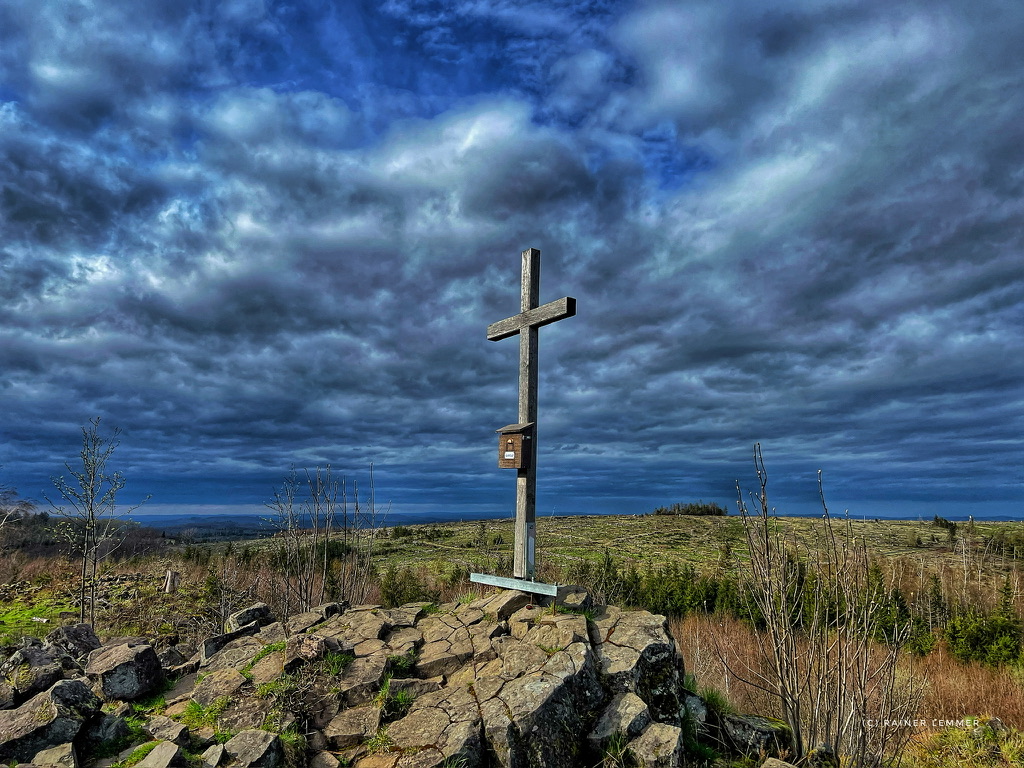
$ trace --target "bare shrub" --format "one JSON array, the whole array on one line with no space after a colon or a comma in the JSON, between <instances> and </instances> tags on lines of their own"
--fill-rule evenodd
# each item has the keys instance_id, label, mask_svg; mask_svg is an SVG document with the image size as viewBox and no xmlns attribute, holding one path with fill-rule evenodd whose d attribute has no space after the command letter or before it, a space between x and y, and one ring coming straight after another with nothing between
<instances>
[{"instance_id":1,"label":"bare shrub","mask_svg":"<svg viewBox=\"0 0 1024 768\"><path fill-rule=\"evenodd\" d=\"M47 502L63 520L58 529L71 546L72 552L81 559L80 622L95 624L96 618L97 584L100 564L122 544L124 530L120 520L139 506L119 510L116 504L117 493L125 487L125 479L120 472L109 470L107 465L119 442L120 429L114 429L111 437L104 437L100 432L100 418L89 420L89 427L82 426L82 447L79 455L80 465L64 464L72 480L59 476L51 478L56 490L63 503L59 504L47 498Z\"/></svg>"},{"instance_id":2,"label":"bare shrub","mask_svg":"<svg viewBox=\"0 0 1024 768\"><path fill-rule=\"evenodd\" d=\"M282 616L297 611L307 611L328 599L363 603L377 587L377 576L373 560L377 536L387 512L376 505L372 463L370 469L370 491L367 500L360 499L358 484L353 485L351 501L346 479L336 480L330 467L305 472L304 482L293 472L268 505L275 515L271 520L278 530L271 543L272 581L276 588L268 601Z\"/></svg>"},{"instance_id":3,"label":"bare shrub","mask_svg":"<svg viewBox=\"0 0 1024 768\"><path fill-rule=\"evenodd\" d=\"M6 525L17 523L21 518L33 510L34 506L30 501L20 498L15 488L7 484L0 484L0 530Z\"/></svg>"},{"instance_id":4,"label":"bare shrub","mask_svg":"<svg viewBox=\"0 0 1024 768\"><path fill-rule=\"evenodd\" d=\"M768 477L759 445L754 446L754 460L759 488L752 496L753 513L736 485L750 555L752 619L765 629L756 634L758 663L729 670L740 679L776 698L782 719L791 727L791 752L798 761L819 744L827 744L858 766L880 766L887 755L898 754L910 733L899 721L913 717L919 694L914 682L899 670L901 647L909 635L909 625L893 622L883 645L871 639L883 633L883 619L877 607L885 602L885 584L871 578L866 543L856 539L849 523L836 525L827 511L819 473L819 489L823 510L818 546L812 549L784 536L767 498Z\"/></svg>"}]
</instances>

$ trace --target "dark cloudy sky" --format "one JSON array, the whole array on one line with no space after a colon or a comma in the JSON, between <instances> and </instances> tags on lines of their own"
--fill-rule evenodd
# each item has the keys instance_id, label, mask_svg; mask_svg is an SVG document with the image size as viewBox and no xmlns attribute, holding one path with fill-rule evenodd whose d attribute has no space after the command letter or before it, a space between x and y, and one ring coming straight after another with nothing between
<instances>
[{"instance_id":1,"label":"dark cloudy sky","mask_svg":"<svg viewBox=\"0 0 1024 768\"><path fill-rule=\"evenodd\" d=\"M543 250L542 302L575 295L579 315L541 330L539 513L644 512L658 504L701 499L733 504L735 480L752 485L751 448L761 441L780 512L812 509L820 467L834 510L859 514L1024 514L1024 8L1018 0L610 2L425 2L5 0L0 9L0 479L37 499L79 449L81 425L94 416L124 430L115 463L129 478L125 502L152 493L151 510L259 508L290 468L329 464L362 484L373 461L379 498L398 512L512 513L515 473L496 469L496 428L516 420L516 339L488 343L485 326L518 311L519 253L530 246Z\"/></svg>"}]
</instances>

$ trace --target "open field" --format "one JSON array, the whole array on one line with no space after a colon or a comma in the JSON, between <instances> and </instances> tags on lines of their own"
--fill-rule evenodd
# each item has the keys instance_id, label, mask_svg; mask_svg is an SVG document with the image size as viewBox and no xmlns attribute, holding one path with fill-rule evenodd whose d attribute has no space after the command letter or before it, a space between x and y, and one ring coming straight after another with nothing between
<instances>
[{"instance_id":1,"label":"open field","mask_svg":"<svg viewBox=\"0 0 1024 768\"><path fill-rule=\"evenodd\" d=\"M538 563L541 570L562 571L582 559L599 561L607 552L617 560L643 568L673 562L708 567L742 570L749 553L740 517L648 516L586 516L542 517L537 520ZM873 556L887 563L924 566L934 572L960 572L965 566L997 576L1007 575L1024 562L1024 541L1014 550L996 552L988 543L996 536L1022 537L1024 526L1021 522L975 522L971 533L963 523L957 539L950 543L947 531L927 521L851 520L833 518L833 527L849 525L853 538L864 543ZM404 566L426 566L437 573L453 566L491 571L497 561L512 558L513 521L509 519L416 526L400 526L386 530L376 552L383 561ZM773 522L787 540L812 550L820 543L823 531L821 518L775 518Z\"/></svg>"},{"instance_id":2,"label":"open field","mask_svg":"<svg viewBox=\"0 0 1024 768\"><path fill-rule=\"evenodd\" d=\"M928 722L992 714L1018 730L1024 725L1024 656L1020 651L1020 624L1024 609L1024 525L1017 522L982 522L942 526L929 521L855 520L836 518L830 527L838 547L863 544L884 585L881 600L900 595L929 643L905 650L900 659L900 675L920 686L921 700L914 713ZM743 520L737 516L646 516L541 517L537 522L539 578L548 582L577 583L606 588L593 577L612 560L619 573L634 569L642 575L642 588L608 597L621 606L630 603L670 615L672 628L698 686L719 692L728 705L743 711L779 716L774 699L745 684L734 672L758 661L759 635L741 606L696 600L669 604L657 599L675 588L677 595L700 583L724 585L746 581L750 561ZM100 622L106 634L186 637L190 643L220 630L227 613L259 600L274 604L274 610L284 616L292 604L278 605L287 589L309 579L284 575L281 554L290 544L321 552L307 529L278 537L186 545L169 538L146 539L139 555L108 564ZM361 602L394 604L422 599L445 603L482 590L467 581L467 571L510 574L514 525L512 519L348 529L350 548L337 539L338 551L332 553L330 595ZM73 607L77 574L74 562L10 548L0 552L0 572L13 582L0 591L9 608L0 619L0 634L44 634L50 627L34 619L64 620L59 613ZM798 550L812 565L830 530L821 518L772 518L768 522L788 550ZM994 629L1007 597L1016 646L1013 657L998 660L960 652L993 645L988 638L972 635L974 628ZM160 593L162 573L168 568L181 571L182 586L174 596ZM363 593L346 592L339 579L352 574L365 580ZM927 739L932 727L915 730L915 741ZM957 646L951 627L959 620L961 644ZM963 762L920 763L935 768Z\"/></svg>"}]
</instances>

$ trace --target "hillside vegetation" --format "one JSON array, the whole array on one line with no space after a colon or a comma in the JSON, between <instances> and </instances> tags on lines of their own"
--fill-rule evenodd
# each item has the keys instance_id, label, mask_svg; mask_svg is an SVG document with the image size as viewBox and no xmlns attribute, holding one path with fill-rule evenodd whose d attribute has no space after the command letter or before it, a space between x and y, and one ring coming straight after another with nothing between
<instances>
[{"instance_id":1,"label":"hillside vegetation","mask_svg":"<svg viewBox=\"0 0 1024 768\"><path fill-rule=\"evenodd\" d=\"M945 732L944 725L994 718L994 734L1024 725L1022 637L1024 534L1017 523L786 518L685 513L697 505L677 504L646 516L545 517L537 521L541 581L580 584L604 602L646 609L669 616L691 672L709 700L738 710L794 719L766 681L777 675L767 639L780 632L793 634L792 656L813 658L837 636L856 644L867 669L882 670L888 657L889 688L900 695L890 703L915 724L888 729L889 741L871 749L902 753L923 765L942 765L943 750L970 746L953 738L928 742L928 734ZM100 561L95 591L88 596L101 634L196 639L220 631L229 613L260 599L288 616L326 600L397 605L418 600L449 601L475 593L471 571L511 575L513 520L390 526L370 498L351 509L336 504L328 477L308 476L310 497L295 478L275 499L279 533L271 538L200 544L132 526L117 526ZM0 644L26 634L41 634L83 612L79 561L65 557L75 538L46 515L23 507L0 530ZM780 626L756 581L767 547L774 548L777 569L761 575L786 584L778 596L785 608ZM849 553L859 553L855 590L841 589ZM169 569L181 573L181 587L174 595L161 593L162 574ZM331 513L309 517L310 506ZM1012 729L1005 743L1017 744ZM312 529L298 523L313 519Z\"/></svg>"}]
</instances>

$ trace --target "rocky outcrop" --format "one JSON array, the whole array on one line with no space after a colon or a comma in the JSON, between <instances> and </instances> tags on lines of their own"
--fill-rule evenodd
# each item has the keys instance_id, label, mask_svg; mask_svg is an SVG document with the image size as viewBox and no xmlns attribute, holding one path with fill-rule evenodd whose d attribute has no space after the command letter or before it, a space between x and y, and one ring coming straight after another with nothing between
<instances>
[{"instance_id":1,"label":"rocky outcrop","mask_svg":"<svg viewBox=\"0 0 1024 768\"><path fill-rule=\"evenodd\" d=\"M96 681L104 699L111 701L132 701L147 695L158 688L163 682L163 671L156 653L150 645L125 643L96 649L90 653L85 671L89 678Z\"/></svg>"},{"instance_id":2,"label":"rocky outcrop","mask_svg":"<svg viewBox=\"0 0 1024 768\"><path fill-rule=\"evenodd\" d=\"M101 647L101 642L91 627L86 624L77 624L58 628L46 636L45 641L48 646L61 652L80 662L85 660L90 652Z\"/></svg>"},{"instance_id":3,"label":"rocky outcrop","mask_svg":"<svg viewBox=\"0 0 1024 768\"><path fill-rule=\"evenodd\" d=\"M99 712L100 702L97 697L82 680L61 680L46 691L38 694L16 709L0 711L0 764L13 761L30 762L40 751L71 742L77 737L84 723Z\"/></svg>"},{"instance_id":4,"label":"rocky outcrop","mask_svg":"<svg viewBox=\"0 0 1024 768\"><path fill-rule=\"evenodd\" d=\"M45 669L78 679L52 681L46 691L0 712L0 762L32 760L43 750L68 744L84 755L113 744L129 749L128 704L159 689L165 672L175 675L163 711L149 712L140 732L150 739L142 768L172 768L179 765L276 767L296 760L287 750L305 750L305 760L318 768L440 768L444 766L503 768L564 768L599 764L612 750L629 750L636 765L655 768L685 765L687 740L701 734L708 713L699 697L683 688L683 662L662 616L610 607L593 608L587 594L570 591L575 611L536 606L528 594L504 590L466 604L411 604L396 608L331 604L278 622L263 604L232 615L229 632L206 640L186 664L181 651L128 638L100 647L81 627L54 634L47 646L10 660L40 671L31 678L45 680ZM772 754L757 721L735 718L727 731L738 745ZM90 686L107 702L104 713ZM18 688L14 694L25 698L32 688ZM87 654L86 669L75 666Z\"/></svg>"},{"instance_id":5,"label":"rocky outcrop","mask_svg":"<svg viewBox=\"0 0 1024 768\"><path fill-rule=\"evenodd\" d=\"M0 696L10 702L8 706L19 704L48 689L59 680L64 679L64 670L53 653L41 646L38 641L30 642L14 652L11 656L0 668L0 676L7 685L6 695Z\"/></svg>"},{"instance_id":6,"label":"rocky outcrop","mask_svg":"<svg viewBox=\"0 0 1024 768\"><path fill-rule=\"evenodd\" d=\"M233 632L243 627L251 624L255 622L258 627L262 627L275 622L269 606L264 603L257 603L247 608L232 614L228 618L226 624L226 628L229 632Z\"/></svg>"}]
</instances>

